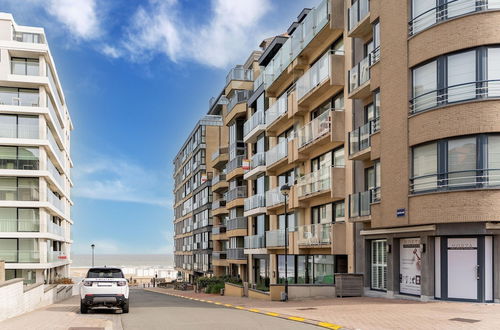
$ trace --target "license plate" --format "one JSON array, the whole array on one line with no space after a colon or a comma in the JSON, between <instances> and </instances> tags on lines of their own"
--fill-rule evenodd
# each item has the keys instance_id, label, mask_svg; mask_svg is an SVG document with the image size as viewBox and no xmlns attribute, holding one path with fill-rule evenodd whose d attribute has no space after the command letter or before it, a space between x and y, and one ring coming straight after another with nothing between
<instances>
[{"instance_id":1,"label":"license plate","mask_svg":"<svg viewBox=\"0 0 500 330\"><path fill-rule=\"evenodd\" d=\"M101 287L110 287L113 285L110 283L98 283L98 286Z\"/></svg>"}]
</instances>

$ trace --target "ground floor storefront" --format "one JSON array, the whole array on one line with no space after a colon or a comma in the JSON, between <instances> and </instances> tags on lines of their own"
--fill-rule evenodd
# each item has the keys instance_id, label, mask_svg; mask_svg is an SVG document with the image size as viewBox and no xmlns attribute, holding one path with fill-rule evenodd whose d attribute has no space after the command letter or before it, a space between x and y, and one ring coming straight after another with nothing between
<instances>
[{"instance_id":1,"label":"ground floor storefront","mask_svg":"<svg viewBox=\"0 0 500 330\"><path fill-rule=\"evenodd\" d=\"M359 271L365 273L365 294L392 297L400 295L419 298L423 300L434 299L479 302L489 302L498 301L499 293L494 276L500 272L499 258L500 231L484 223L472 224L446 224L397 228L365 230L359 230L357 249L357 266Z\"/></svg>"}]
</instances>

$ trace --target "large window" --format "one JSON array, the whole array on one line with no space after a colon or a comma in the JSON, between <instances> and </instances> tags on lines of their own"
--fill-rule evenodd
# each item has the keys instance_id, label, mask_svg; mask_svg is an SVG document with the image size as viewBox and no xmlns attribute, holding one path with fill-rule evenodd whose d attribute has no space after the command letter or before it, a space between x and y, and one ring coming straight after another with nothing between
<instances>
[{"instance_id":1,"label":"large window","mask_svg":"<svg viewBox=\"0 0 500 330\"><path fill-rule=\"evenodd\" d=\"M413 147L413 174L411 180L411 191L414 193L438 190L473 188L485 188L500 185L500 135L477 135L441 140Z\"/></svg>"},{"instance_id":2,"label":"large window","mask_svg":"<svg viewBox=\"0 0 500 330\"><path fill-rule=\"evenodd\" d=\"M34 232L39 231L39 209L22 208L0 207L0 232Z\"/></svg>"},{"instance_id":3,"label":"large window","mask_svg":"<svg viewBox=\"0 0 500 330\"><path fill-rule=\"evenodd\" d=\"M23 201L37 201L39 198L39 178L9 177L0 177L0 200Z\"/></svg>"},{"instance_id":4,"label":"large window","mask_svg":"<svg viewBox=\"0 0 500 330\"><path fill-rule=\"evenodd\" d=\"M334 284L334 255L288 255L287 261L288 265L287 270L288 284ZM278 255L278 284L283 284L285 281L285 255Z\"/></svg>"},{"instance_id":5,"label":"large window","mask_svg":"<svg viewBox=\"0 0 500 330\"><path fill-rule=\"evenodd\" d=\"M387 290L387 245L386 240L372 240L371 243L371 288L377 290Z\"/></svg>"},{"instance_id":6,"label":"large window","mask_svg":"<svg viewBox=\"0 0 500 330\"><path fill-rule=\"evenodd\" d=\"M39 89L12 88L14 87L0 87L0 104L10 105L31 106L39 106Z\"/></svg>"},{"instance_id":7,"label":"large window","mask_svg":"<svg viewBox=\"0 0 500 330\"><path fill-rule=\"evenodd\" d=\"M20 147L4 146L0 146L0 169L9 169L32 170L39 170L39 151L38 147Z\"/></svg>"},{"instance_id":8,"label":"large window","mask_svg":"<svg viewBox=\"0 0 500 330\"><path fill-rule=\"evenodd\" d=\"M474 12L487 10L500 9L500 0L485 0L481 1L473 0L412 0L412 10L409 34L412 35L417 33L439 22L445 21L452 18Z\"/></svg>"},{"instance_id":9,"label":"large window","mask_svg":"<svg viewBox=\"0 0 500 330\"><path fill-rule=\"evenodd\" d=\"M474 49L441 56L427 63L416 67L412 70L413 78L413 96L410 107L410 113L412 114L436 107L456 102L461 102L469 100L500 97L500 47L480 47Z\"/></svg>"},{"instance_id":10,"label":"large window","mask_svg":"<svg viewBox=\"0 0 500 330\"><path fill-rule=\"evenodd\" d=\"M0 138L15 138L38 139L39 137L39 123L38 116L27 116L5 115L0 115Z\"/></svg>"},{"instance_id":11,"label":"large window","mask_svg":"<svg viewBox=\"0 0 500 330\"><path fill-rule=\"evenodd\" d=\"M12 57L11 62L11 73L17 75L23 75L38 76L39 74L39 63L38 59L22 58L20 58Z\"/></svg>"}]
</instances>

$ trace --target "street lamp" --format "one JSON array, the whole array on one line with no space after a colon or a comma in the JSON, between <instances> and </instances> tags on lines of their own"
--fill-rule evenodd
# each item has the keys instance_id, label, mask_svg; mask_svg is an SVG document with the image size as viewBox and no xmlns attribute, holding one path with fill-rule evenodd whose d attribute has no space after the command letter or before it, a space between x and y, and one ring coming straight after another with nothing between
<instances>
[{"instance_id":1,"label":"street lamp","mask_svg":"<svg viewBox=\"0 0 500 330\"><path fill-rule=\"evenodd\" d=\"M288 301L288 276L287 272L288 246L288 222L287 205L287 201L289 194L290 190L290 186L289 185L285 183L285 184L281 186L280 191L283 196L284 196L285 218L285 294L284 301Z\"/></svg>"},{"instance_id":2,"label":"street lamp","mask_svg":"<svg viewBox=\"0 0 500 330\"><path fill-rule=\"evenodd\" d=\"M91 244L92 252L92 267L94 267L94 252L95 244Z\"/></svg>"}]
</instances>

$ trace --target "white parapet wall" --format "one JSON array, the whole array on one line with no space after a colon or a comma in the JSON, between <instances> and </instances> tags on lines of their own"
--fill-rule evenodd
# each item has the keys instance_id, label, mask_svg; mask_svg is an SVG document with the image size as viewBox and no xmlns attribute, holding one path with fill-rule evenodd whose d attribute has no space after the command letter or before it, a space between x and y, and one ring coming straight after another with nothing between
<instances>
[{"instance_id":1,"label":"white parapet wall","mask_svg":"<svg viewBox=\"0 0 500 330\"><path fill-rule=\"evenodd\" d=\"M28 286L24 286L22 277L0 283L0 321L23 314L68 298L73 295L73 285L45 285L41 283Z\"/></svg>"}]
</instances>

